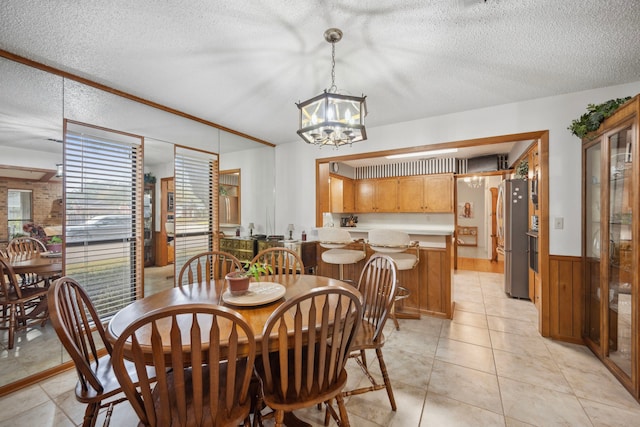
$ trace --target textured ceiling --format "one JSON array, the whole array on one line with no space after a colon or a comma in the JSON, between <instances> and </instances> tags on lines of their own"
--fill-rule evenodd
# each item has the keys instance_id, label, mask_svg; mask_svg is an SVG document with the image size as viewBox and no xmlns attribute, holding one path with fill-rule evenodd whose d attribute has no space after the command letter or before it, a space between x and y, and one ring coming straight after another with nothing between
<instances>
[{"instance_id":1,"label":"textured ceiling","mask_svg":"<svg viewBox=\"0 0 640 427\"><path fill-rule=\"evenodd\" d=\"M322 37L328 27L342 28L345 37L336 46L336 85L340 91L355 95L366 94L369 108L368 127L640 80L640 0L418 0L268 1L152 0L68 1L3 0L0 7L0 48L278 144L297 140L297 109L294 103L309 98L330 86L330 46Z\"/></svg>"}]
</instances>

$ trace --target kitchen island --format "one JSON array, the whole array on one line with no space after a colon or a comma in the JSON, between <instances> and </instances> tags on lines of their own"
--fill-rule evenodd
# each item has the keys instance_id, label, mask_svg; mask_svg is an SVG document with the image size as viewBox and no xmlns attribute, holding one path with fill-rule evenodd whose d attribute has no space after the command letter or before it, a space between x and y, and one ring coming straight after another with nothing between
<instances>
[{"instance_id":1,"label":"kitchen island","mask_svg":"<svg viewBox=\"0 0 640 427\"><path fill-rule=\"evenodd\" d=\"M453 315L452 289L453 271L452 265L453 255L453 238L454 226L439 226L435 227L411 228L406 230L410 235L411 239L419 242L419 248L410 250L418 250L419 261L414 270L398 271L398 281L400 285L408 289L411 293L409 297L403 300L400 306L396 308L400 318L404 313L408 316L423 315L450 319ZM348 229L354 239L362 239L351 244L347 248L366 250L368 257L356 264L344 266L344 277L357 283L366 260L374 253L365 243L370 229L384 227L350 227ZM324 263L321 256L325 249L318 245L318 274L330 277L338 277L338 266Z\"/></svg>"}]
</instances>

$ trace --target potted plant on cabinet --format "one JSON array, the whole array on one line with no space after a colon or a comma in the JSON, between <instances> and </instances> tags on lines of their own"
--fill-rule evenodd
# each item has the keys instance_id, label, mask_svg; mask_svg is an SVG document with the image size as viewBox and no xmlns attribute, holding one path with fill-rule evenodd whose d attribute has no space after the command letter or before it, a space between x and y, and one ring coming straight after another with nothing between
<instances>
[{"instance_id":1,"label":"potted plant on cabinet","mask_svg":"<svg viewBox=\"0 0 640 427\"><path fill-rule=\"evenodd\" d=\"M62 248L62 245L63 241L61 237L57 236L53 236L48 239L47 244L47 249L48 251L53 253L57 253L61 252Z\"/></svg>"}]
</instances>

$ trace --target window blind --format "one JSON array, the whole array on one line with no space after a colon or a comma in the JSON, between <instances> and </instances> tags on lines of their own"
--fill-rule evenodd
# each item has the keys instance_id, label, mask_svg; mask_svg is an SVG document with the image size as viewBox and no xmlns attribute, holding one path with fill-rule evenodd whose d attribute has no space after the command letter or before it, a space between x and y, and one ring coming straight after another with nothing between
<instances>
[{"instance_id":1,"label":"window blind","mask_svg":"<svg viewBox=\"0 0 640 427\"><path fill-rule=\"evenodd\" d=\"M66 121L65 126L64 157L65 219L65 274L74 278L87 290L101 318L105 320L141 295L143 233L142 212L143 175L142 156L142 138L117 132Z\"/></svg>"},{"instance_id":2,"label":"window blind","mask_svg":"<svg viewBox=\"0 0 640 427\"><path fill-rule=\"evenodd\" d=\"M176 147L175 158L175 233L174 237L176 278L178 277L180 269L189 258L201 252L209 251L214 248L213 232L217 227L217 218L218 159L216 154L194 150L183 147Z\"/></svg>"}]
</instances>

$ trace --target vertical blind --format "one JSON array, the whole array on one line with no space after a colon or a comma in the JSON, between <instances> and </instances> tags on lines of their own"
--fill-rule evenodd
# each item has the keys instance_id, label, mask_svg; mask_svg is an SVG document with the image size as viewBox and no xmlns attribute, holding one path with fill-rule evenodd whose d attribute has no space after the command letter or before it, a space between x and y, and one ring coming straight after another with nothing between
<instances>
[{"instance_id":1,"label":"vertical blind","mask_svg":"<svg viewBox=\"0 0 640 427\"><path fill-rule=\"evenodd\" d=\"M142 194L143 190L142 137L117 132L66 121L64 147L65 241L65 274L75 279L87 290L101 318L106 319L141 295L142 261Z\"/></svg>"},{"instance_id":2,"label":"vertical blind","mask_svg":"<svg viewBox=\"0 0 640 427\"><path fill-rule=\"evenodd\" d=\"M218 183L218 158L216 154L194 150L183 147L176 147L175 158L175 214L174 218L175 228L174 240L176 277L178 277L180 269L188 259L198 253L213 250L215 244L212 232L217 228L218 199L217 195Z\"/></svg>"}]
</instances>

